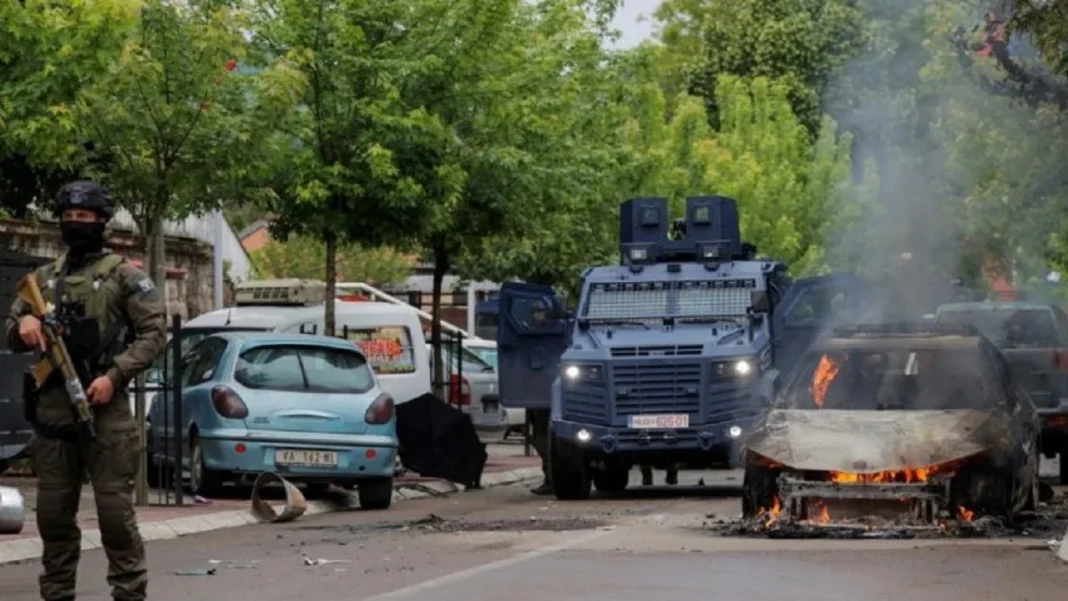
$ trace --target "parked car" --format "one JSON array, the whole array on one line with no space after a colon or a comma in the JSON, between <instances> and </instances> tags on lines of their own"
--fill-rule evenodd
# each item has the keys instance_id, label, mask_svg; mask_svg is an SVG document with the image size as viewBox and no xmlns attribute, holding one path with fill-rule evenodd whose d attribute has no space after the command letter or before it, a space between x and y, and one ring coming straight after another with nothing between
<instances>
[{"instance_id":1,"label":"parked car","mask_svg":"<svg viewBox=\"0 0 1068 601\"><path fill-rule=\"evenodd\" d=\"M1059 479L1061 484L1068 484L1068 317L1057 305L1028 302L986 302L944 304L937 308L934 321L941 324L967 325L975 328L1001 349L1014 375L1029 392L1043 421L1042 450L1047 459L1060 455Z\"/></svg>"},{"instance_id":2,"label":"parked car","mask_svg":"<svg viewBox=\"0 0 1068 601\"><path fill-rule=\"evenodd\" d=\"M497 345L495 341L478 338L468 338L463 340L463 346L474 353L498 371L498 354ZM526 413L524 409L512 408L505 408L508 424L504 436L505 440L512 434L522 434L525 428L526 420Z\"/></svg>"},{"instance_id":3,"label":"parked car","mask_svg":"<svg viewBox=\"0 0 1068 601\"><path fill-rule=\"evenodd\" d=\"M500 441L508 428L508 414L500 404L498 389L498 375L495 369L470 349L464 348L462 352L462 364L458 366L452 346L445 345L442 350L442 358L446 365L450 366L449 384L445 390L445 401L458 406L472 421L481 439L485 442ZM433 352L428 344L427 350L433 374Z\"/></svg>"},{"instance_id":4,"label":"parked car","mask_svg":"<svg viewBox=\"0 0 1068 601\"><path fill-rule=\"evenodd\" d=\"M322 488L332 483L356 488L363 509L386 509L391 503L398 442L393 398L383 391L364 354L349 340L311 335L228 331L210 335L197 342L182 359L182 426L176 430L159 412L174 410L171 391L160 392L149 416L157 440L170 441L181 435L182 468L188 468L190 485L196 495L213 496L229 481L250 480L263 471L275 471L291 481ZM151 464L166 469L174 469L173 443L149 450Z\"/></svg>"}]
</instances>

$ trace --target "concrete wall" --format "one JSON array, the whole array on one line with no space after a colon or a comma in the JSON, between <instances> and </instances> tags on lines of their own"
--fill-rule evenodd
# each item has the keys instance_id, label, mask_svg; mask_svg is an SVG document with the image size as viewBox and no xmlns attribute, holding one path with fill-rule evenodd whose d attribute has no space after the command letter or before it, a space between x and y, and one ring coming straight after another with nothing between
<instances>
[{"instance_id":1,"label":"concrete wall","mask_svg":"<svg viewBox=\"0 0 1068 601\"><path fill-rule=\"evenodd\" d=\"M179 314L186 320L213 309L213 270L211 245L191 238L168 236L166 240L166 295L169 314ZM65 249L56 224L45 222L27 222L15 220L0 220L0 243L3 247L41 257L57 258ZM143 268L144 242L141 236L128 231L112 229L108 244L112 250L127 257L131 263Z\"/></svg>"}]
</instances>

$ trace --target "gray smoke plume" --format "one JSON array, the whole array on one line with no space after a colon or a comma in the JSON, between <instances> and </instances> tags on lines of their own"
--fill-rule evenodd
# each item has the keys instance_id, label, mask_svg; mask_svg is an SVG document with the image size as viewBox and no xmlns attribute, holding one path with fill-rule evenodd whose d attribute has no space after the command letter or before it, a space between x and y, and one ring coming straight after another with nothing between
<instances>
[{"instance_id":1,"label":"gray smoke plume","mask_svg":"<svg viewBox=\"0 0 1068 601\"><path fill-rule=\"evenodd\" d=\"M949 35L929 35L934 30L950 31L959 26L970 30L983 24L984 13L1000 1L962 0L933 3L926 0L866 1L858 2L873 18L874 35L867 50L846 66L831 84L825 109L854 138L853 209L861 213L834 227L829 237L827 260L835 269L855 272L887 285L885 306L898 317L914 317L930 311L939 303L953 300L952 280L959 279L973 285L983 286L982 266L989 256L1006 256L1013 241L997 231L983 231L1001 205L1000 199L978 196L991 165L962 161L960 140L974 132L960 131L962 112L981 110L985 122L998 123L1001 111L1008 121L1025 109L980 89L967 75Z\"/></svg>"}]
</instances>

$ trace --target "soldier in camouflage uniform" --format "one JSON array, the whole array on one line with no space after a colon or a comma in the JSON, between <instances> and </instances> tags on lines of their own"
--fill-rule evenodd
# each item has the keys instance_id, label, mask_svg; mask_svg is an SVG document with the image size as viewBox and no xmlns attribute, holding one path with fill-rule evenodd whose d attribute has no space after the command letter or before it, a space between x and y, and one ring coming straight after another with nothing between
<instances>
[{"instance_id":1,"label":"soldier in camouflage uniform","mask_svg":"<svg viewBox=\"0 0 1068 601\"><path fill-rule=\"evenodd\" d=\"M37 523L43 543L43 573L40 578L40 594L45 601L74 600L81 539L75 513L81 493L83 474L87 471L94 491L102 544L109 562L107 577L115 600L141 601L146 598L147 575L144 546L137 527L132 494L142 452L139 428L132 417L126 393L127 384L161 353L166 343L164 304L150 277L105 248L105 226L114 213L107 191L96 183L81 181L65 185L58 195L62 237L69 250L54 263L42 267L35 272L44 297L64 319L65 337L71 357L83 367L87 396L95 414L97 437L91 440L78 428L75 413L58 374L43 386L26 412L37 432L31 449L37 475ZM18 351L44 350L47 344L39 322L22 302L16 299L7 322L6 337L10 349Z\"/></svg>"}]
</instances>

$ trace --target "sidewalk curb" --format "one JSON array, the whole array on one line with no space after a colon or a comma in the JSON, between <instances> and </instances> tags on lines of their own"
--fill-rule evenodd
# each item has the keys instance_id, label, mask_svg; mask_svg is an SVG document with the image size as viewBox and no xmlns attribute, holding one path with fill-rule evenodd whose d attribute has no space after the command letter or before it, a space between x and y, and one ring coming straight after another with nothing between
<instances>
[{"instance_id":1,"label":"sidewalk curb","mask_svg":"<svg viewBox=\"0 0 1068 601\"><path fill-rule=\"evenodd\" d=\"M199 533L259 523L248 509L194 515L156 522L139 523L139 529L144 541L166 540ZM401 483L393 492L393 503L422 498L446 495L466 491L465 487L450 482L434 480L414 485ZM0 542L0 565L37 558L41 555L42 543L39 537ZM541 467L527 467L484 474L482 481L482 488L488 488L520 483L542 477ZM326 501L309 501L304 515L314 515L349 510ZM81 550L101 549L99 529L84 529L82 533ZM281 504L276 508L281 511Z\"/></svg>"}]
</instances>

